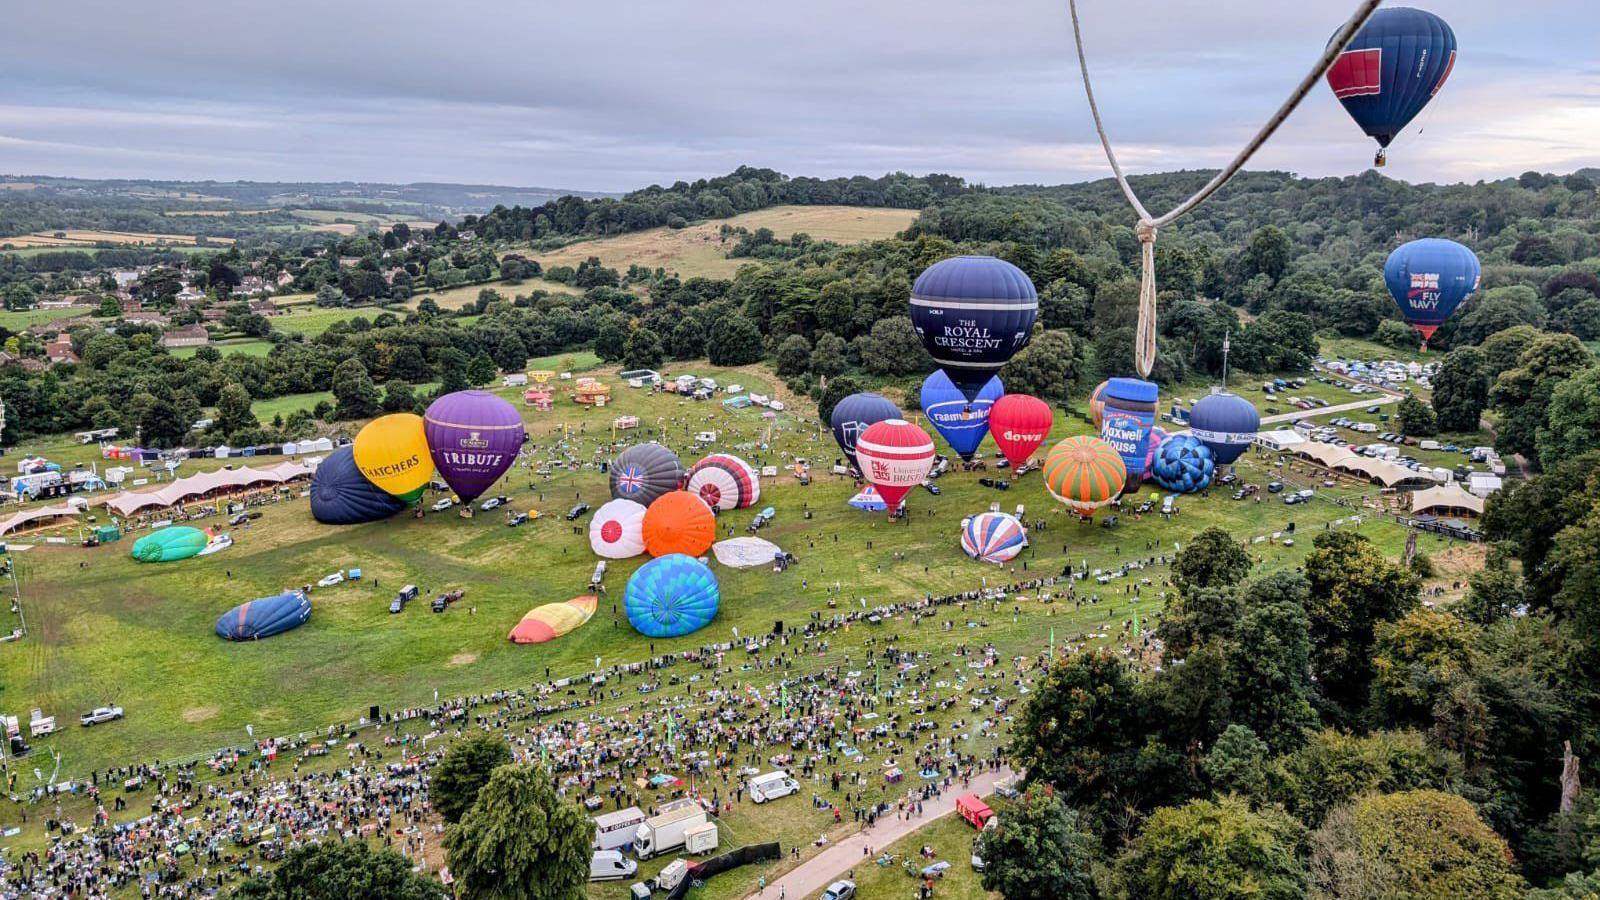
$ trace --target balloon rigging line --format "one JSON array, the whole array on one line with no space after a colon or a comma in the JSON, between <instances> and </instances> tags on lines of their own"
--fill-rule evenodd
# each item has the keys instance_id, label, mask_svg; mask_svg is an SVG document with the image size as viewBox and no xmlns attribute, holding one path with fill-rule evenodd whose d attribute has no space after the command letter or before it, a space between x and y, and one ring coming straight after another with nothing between
<instances>
[{"instance_id":1,"label":"balloon rigging line","mask_svg":"<svg viewBox=\"0 0 1600 900\"><path fill-rule=\"evenodd\" d=\"M1156 299L1154 244L1158 229L1193 209L1231 180L1297 107L1329 69L1355 35L1375 12L1383 0L1363 0L1353 15L1330 40L1317 62L1277 110L1230 163L1197 192L1161 216L1152 216L1128 182L1104 127L1093 89L1085 53L1076 0L1068 0L1079 65L1086 96L1098 136L1119 188L1139 217L1135 230L1141 244L1141 281L1138 324L1135 342L1135 365L1141 377L1148 378L1154 365L1156 350Z\"/></svg>"}]
</instances>

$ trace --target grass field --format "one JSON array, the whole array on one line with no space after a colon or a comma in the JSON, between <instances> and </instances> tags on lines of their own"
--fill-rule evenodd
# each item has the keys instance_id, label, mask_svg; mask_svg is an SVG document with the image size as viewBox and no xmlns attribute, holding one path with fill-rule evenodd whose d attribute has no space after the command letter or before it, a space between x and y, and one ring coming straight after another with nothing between
<instances>
[{"instance_id":1,"label":"grass field","mask_svg":"<svg viewBox=\"0 0 1600 900\"><path fill-rule=\"evenodd\" d=\"M256 339L240 339L215 342L209 345L225 355L268 356L274 346L270 341ZM197 347L180 347L170 349L171 355L181 358L188 358L194 356L198 349Z\"/></svg>"},{"instance_id":2,"label":"grass field","mask_svg":"<svg viewBox=\"0 0 1600 900\"><path fill-rule=\"evenodd\" d=\"M308 411L324 400L331 403L335 400L331 391L323 391L298 394L292 394L265 400L259 400L252 403L251 410L258 420L269 423L277 415L287 415L292 412L303 409Z\"/></svg>"},{"instance_id":3,"label":"grass field","mask_svg":"<svg viewBox=\"0 0 1600 900\"><path fill-rule=\"evenodd\" d=\"M34 324L90 314L93 310L87 307L68 307L62 308L19 310L0 310L0 326L12 331L21 331Z\"/></svg>"},{"instance_id":4,"label":"grass field","mask_svg":"<svg viewBox=\"0 0 1600 900\"><path fill-rule=\"evenodd\" d=\"M728 278L748 260L726 258L733 242L723 243L719 233L723 224L743 227L752 231L766 226L783 239L796 232L804 232L816 239L848 243L887 238L909 226L919 213L911 210L835 206L781 206L674 230L663 227L616 236L580 241L551 252L519 251L548 267L562 265L574 266L591 256L598 256L605 265L625 271L633 263L649 268L663 267L684 277Z\"/></svg>"},{"instance_id":5,"label":"grass field","mask_svg":"<svg viewBox=\"0 0 1600 900\"><path fill-rule=\"evenodd\" d=\"M97 230L65 230L58 232L39 232L20 236L0 238L0 248L15 248L92 249L101 244L124 246L160 245L195 246L200 239L193 235L128 232ZM210 244L230 245L234 242L231 238L208 237L204 240Z\"/></svg>"},{"instance_id":6,"label":"grass field","mask_svg":"<svg viewBox=\"0 0 1600 900\"><path fill-rule=\"evenodd\" d=\"M518 509L535 508L547 514L528 526L512 530L493 512L466 521L449 512L340 529L314 523L302 498L273 506L224 553L168 565L138 565L126 556L130 541L95 549L41 545L16 554L31 634L0 654L0 676L7 708L41 707L63 716L113 699L129 709L129 719L110 728L71 730L49 739L73 772L114 761L199 752L235 739L246 722L265 735L354 718L373 703L388 707L524 683L531 671L581 671L596 655L615 661L647 656L650 644L604 611L589 626L557 642L534 648L509 646L504 634L529 607L581 593L594 562L586 541L558 516L578 499L597 505L606 498L605 478L590 463L606 457L612 416L636 413L652 433L693 461L691 437L701 429L719 431L718 447L770 465L804 455L824 470L838 450L811 418L780 414L769 447L758 409L733 410L620 387L613 406L599 411L561 401L551 414L525 413L535 453L500 484ZM1245 540L1279 532L1292 519L1304 533L1351 512L1328 501L1290 509L1274 501L1234 503L1221 492L1189 498L1174 521L1126 516L1115 530L1070 521L1032 475L1004 494L978 486L976 474L952 473L941 480L943 495L913 494L909 524L895 527L844 505L854 486L825 474L807 489L785 475L765 481L762 502L778 509L777 523L762 533L798 555L802 563L786 573L718 570L725 600L717 622L700 635L655 643L658 650L692 647L739 629L758 633L777 619L800 621L823 607L824 586L839 582L870 603L977 586L981 580L1012 577L960 555L955 535L960 518L996 502L1008 509L1022 502L1051 525L1020 560L1043 572L1082 562L1095 569L1170 548L1212 523ZM226 645L210 633L216 616L235 604L353 566L364 569L364 581L314 592L315 615L306 627L258 645ZM464 608L433 616L421 605L393 618L384 611L391 592L409 580L430 594L456 585L470 589ZM1268 542L1252 548L1265 566L1293 564L1310 542L1290 547ZM1249 481L1281 477L1274 460L1247 457L1239 471ZM755 371L718 372L702 365L693 371L741 380L751 390L769 390L773 381ZM1397 552L1404 535L1396 525L1362 525L1390 552ZM538 477L532 467L571 452L581 469ZM639 559L615 563L608 578L613 603ZM1043 641L1040 619L1022 618L1017 647ZM1061 621L1064 633L1101 624L1111 607L1099 607L1092 621ZM1355 498L1373 489L1347 484L1318 496ZM1057 424L1056 437L1088 429L1075 420ZM743 528L748 513L730 513L727 526Z\"/></svg>"},{"instance_id":7,"label":"grass field","mask_svg":"<svg viewBox=\"0 0 1600 900\"><path fill-rule=\"evenodd\" d=\"M386 311L383 307L324 308L313 306L298 306L285 314L272 317L270 321L274 330L289 333L296 333L311 337L320 335L334 324L358 317L365 317L369 322Z\"/></svg>"}]
</instances>

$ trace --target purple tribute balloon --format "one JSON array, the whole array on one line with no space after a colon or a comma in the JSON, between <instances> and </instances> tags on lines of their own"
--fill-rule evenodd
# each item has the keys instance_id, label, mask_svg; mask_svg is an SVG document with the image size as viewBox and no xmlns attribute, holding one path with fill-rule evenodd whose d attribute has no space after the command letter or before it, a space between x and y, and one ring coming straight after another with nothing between
<instances>
[{"instance_id":1,"label":"purple tribute balloon","mask_svg":"<svg viewBox=\"0 0 1600 900\"><path fill-rule=\"evenodd\" d=\"M431 404L424 415L424 431L433 462L453 491L465 502L470 502L489 489L512 464L524 440L525 431L519 413L510 403L483 390L463 390L440 397Z\"/></svg>"}]
</instances>

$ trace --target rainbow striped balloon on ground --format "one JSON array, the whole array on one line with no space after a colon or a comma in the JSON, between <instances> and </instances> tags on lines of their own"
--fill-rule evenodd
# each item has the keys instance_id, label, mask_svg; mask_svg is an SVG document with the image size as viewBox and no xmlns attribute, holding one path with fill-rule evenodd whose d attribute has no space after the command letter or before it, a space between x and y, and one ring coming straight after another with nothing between
<instances>
[{"instance_id":1,"label":"rainbow striped balloon on ground","mask_svg":"<svg viewBox=\"0 0 1600 900\"><path fill-rule=\"evenodd\" d=\"M1090 518L1095 510L1115 500L1123 490L1128 475L1122 458L1110 444L1098 438L1086 436L1075 436L1059 442L1048 454L1042 468L1042 476L1048 491L1059 501L1085 519Z\"/></svg>"},{"instance_id":2,"label":"rainbow striped balloon on ground","mask_svg":"<svg viewBox=\"0 0 1600 900\"><path fill-rule=\"evenodd\" d=\"M1020 520L1006 513L986 512L967 518L963 524L961 538L962 549L971 557L980 561L1001 564L1015 558L1028 544L1026 530Z\"/></svg>"}]
</instances>

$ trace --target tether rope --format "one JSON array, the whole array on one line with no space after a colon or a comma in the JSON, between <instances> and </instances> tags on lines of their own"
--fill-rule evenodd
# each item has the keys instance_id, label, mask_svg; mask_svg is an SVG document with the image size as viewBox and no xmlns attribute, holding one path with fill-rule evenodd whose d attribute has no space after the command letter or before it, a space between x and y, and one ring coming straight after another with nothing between
<instances>
[{"instance_id":1,"label":"tether rope","mask_svg":"<svg viewBox=\"0 0 1600 900\"><path fill-rule=\"evenodd\" d=\"M1099 138L1120 189L1139 217L1135 230L1141 245L1141 279L1138 322L1135 343L1135 366L1142 378L1148 378L1155 362L1156 350L1156 296L1154 245L1158 230L1194 208L1226 184L1276 131L1325 74L1351 40L1376 10L1383 0L1363 0L1355 13L1330 40L1318 62L1271 117L1231 162L1198 191L1168 212L1158 217L1151 215L1128 182L1105 130L1093 90L1084 48L1076 0L1068 0L1080 70L1088 103Z\"/></svg>"}]
</instances>

